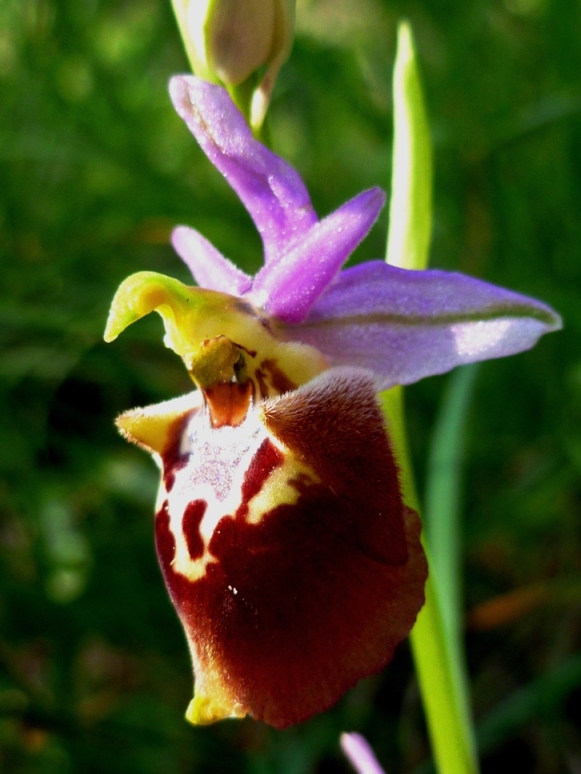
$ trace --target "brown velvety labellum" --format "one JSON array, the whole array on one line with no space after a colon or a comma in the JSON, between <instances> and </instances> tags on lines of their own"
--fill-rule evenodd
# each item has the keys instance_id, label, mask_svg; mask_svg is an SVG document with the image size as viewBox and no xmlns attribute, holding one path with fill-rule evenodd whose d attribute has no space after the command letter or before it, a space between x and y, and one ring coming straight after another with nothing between
<instances>
[{"instance_id":1,"label":"brown velvety labellum","mask_svg":"<svg viewBox=\"0 0 581 774\"><path fill-rule=\"evenodd\" d=\"M350 369L335 369L304 387L264 403L263 409L266 427L290 449L309 464L317 474L338 496L351 504L354 512L361 511L353 523L355 535L363 550L375 558L394 564L406 562L407 554L403 515L403 506L396 463L388 443L382 415L375 396L372 379L366 374Z\"/></svg>"},{"instance_id":2,"label":"brown velvety labellum","mask_svg":"<svg viewBox=\"0 0 581 774\"><path fill-rule=\"evenodd\" d=\"M381 670L390 659L397 644L407 636L422 605L427 568L420 542L420 523L415 513L403 506L396 467L375 396L373 380L367 373L354 369L331 369L302 387L277 398L250 404L246 419L235 427L212 428L206 412L193 413L172 447L180 453L163 454L164 476L169 477L176 462L175 483L156 519L157 550L166 581L190 643L198 685L220 686L220 700L280 728L303 720L333 705L358 679Z\"/></svg>"}]
</instances>

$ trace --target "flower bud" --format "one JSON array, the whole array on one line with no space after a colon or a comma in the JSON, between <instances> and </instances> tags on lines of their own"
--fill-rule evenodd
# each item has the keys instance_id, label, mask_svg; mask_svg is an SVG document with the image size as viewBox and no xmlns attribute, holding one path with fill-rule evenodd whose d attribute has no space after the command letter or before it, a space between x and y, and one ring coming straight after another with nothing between
<instances>
[{"instance_id":1,"label":"flower bud","mask_svg":"<svg viewBox=\"0 0 581 774\"><path fill-rule=\"evenodd\" d=\"M290 53L294 32L295 0L172 0L186 49L196 75L211 82L220 83L231 89L243 83L260 68L265 67L264 77L253 92L250 110L250 123L256 128L262 123L279 70Z\"/></svg>"}]
</instances>

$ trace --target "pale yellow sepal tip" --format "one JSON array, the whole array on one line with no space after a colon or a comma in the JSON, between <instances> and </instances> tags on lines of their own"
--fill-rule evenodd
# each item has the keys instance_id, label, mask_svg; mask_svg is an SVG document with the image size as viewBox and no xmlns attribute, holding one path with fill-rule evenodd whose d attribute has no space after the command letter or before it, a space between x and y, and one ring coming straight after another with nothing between
<instances>
[{"instance_id":1,"label":"pale yellow sepal tip","mask_svg":"<svg viewBox=\"0 0 581 774\"><path fill-rule=\"evenodd\" d=\"M230 704L225 705L208 696L196 694L189 704L185 716L187 721L194 725L208 725L218 721L230 718L241 718L245 717L246 713L241 707Z\"/></svg>"}]
</instances>

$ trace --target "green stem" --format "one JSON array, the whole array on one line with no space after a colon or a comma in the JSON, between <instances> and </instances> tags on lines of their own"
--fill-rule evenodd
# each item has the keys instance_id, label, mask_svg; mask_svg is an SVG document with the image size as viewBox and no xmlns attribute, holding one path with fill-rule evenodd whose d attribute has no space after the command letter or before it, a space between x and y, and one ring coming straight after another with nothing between
<instances>
[{"instance_id":1,"label":"green stem","mask_svg":"<svg viewBox=\"0 0 581 774\"><path fill-rule=\"evenodd\" d=\"M256 83L256 78L253 76L250 77L237 86L228 86L227 89L233 101L245 117L248 124L250 124L250 119L251 103Z\"/></svg>"},{"instance_id":2,"label":"green stem","mask_svg":"<svg viewBox=\"0 0 581 774\"><path fill-rule=\"evenodd\" d=\"M267 127L267 123L268 113L263 122L258 127L252 126L251 119L251 110L253 97L260 80L258 73L254 73L243 82L237 86L233 86L227 87L233 101L243 114L253 133L254 137L267 146L271 147L271 142L270 133Z\"/></svg>"},{"instance_id":3,"label":"green stem","mask_svg":"<svg viewBox=\"0 0 581 774\"><path fill-rule=\"evenodd\" d=\"M453 661L443 622L435 579L430 574L426 586L426 600L410 636L412 649L436 764L439 774L477 774L478 767L471 723L463 695L459 688L458 671L461 667ZM383 407L388 423L393 446L400 468L400 476L405 503L419 512L419 505L406 437L402 387L396 387L381 395Z\"/></svg>"}]
</instances>

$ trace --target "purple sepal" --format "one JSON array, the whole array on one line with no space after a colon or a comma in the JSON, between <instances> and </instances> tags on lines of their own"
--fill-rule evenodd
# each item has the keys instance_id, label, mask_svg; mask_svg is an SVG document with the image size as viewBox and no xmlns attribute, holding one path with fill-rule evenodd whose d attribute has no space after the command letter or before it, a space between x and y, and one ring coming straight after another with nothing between
<instances>
[{"instance_id":1,"label":"purple sepal","mask_svg":"<svg viewBox=\"0 0 581 774\"><path fill-rule=\"evenodd\" d=\"M358 195L327 217L313 226L297 245L279 260L263 267L256 276L252 288L251 299L269 313L288 323L298 324L305 319L313 305L337 274L349 256L368 232L377 218L385 200L385 194L377 187Z\"/></svg>"},{"instance_id":2,"label":"purple sepal","mask_svg":"<svg viewBox=\"0 0 581 774\"><path fill-rule=\"evenodd\" d=\"M191 271L197 283L200 287L240 296L248 291L252 284L252 277L244 273L218 251L208 240L195 230L185 226L179 226L172 232L172 243L175 250Z\"/></svg>"},{"instance_id":3,"label":"purple sepal","mask_svg":"<svg viewBox=\"0 0 581 774\"><path fill-rule=\"evenodd\" d=\"M531 348L541 335L561 328L561 320L554 311L543 303L465 275L434 270L414 271L396 268L378 260L343 271L312 308L308 317L301 325L285 327L282 332L285 337L315 346L326 356L331 366L347 364L373 370L378 378L378 386L384 389L397 384L409 384L427 376L443 373L461 364L510 355Z\"/></svg>"},{"instance_id":4,"label":"purple sepal","mask_svg":"<svg viewBox=\"0 0 581 774\"><path fill-rule=\"evenodd\" d=\"M223 175L241 199L252 218L262 238L266 264L281 257L281 248L287 249L317 222L308 192L297 172L287 163L253 138L244 118L225 89L190 76L174 76L170 82L170 95L176 110L192 132L209 159Z\"/></svg>"}]
</instances>

